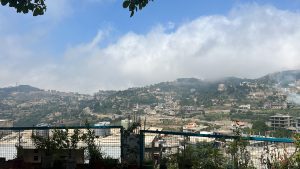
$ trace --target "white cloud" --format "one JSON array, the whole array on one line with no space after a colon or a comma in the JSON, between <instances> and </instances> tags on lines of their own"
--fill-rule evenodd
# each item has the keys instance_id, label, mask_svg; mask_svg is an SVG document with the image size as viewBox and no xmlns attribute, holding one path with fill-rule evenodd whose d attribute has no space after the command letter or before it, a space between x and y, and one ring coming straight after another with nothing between
<instances>
[{"instance_id":1,"label":"white cloud","mask_svg":"<svg viewBox=\"0 0 300 169\"><path fill-rule=\"evenodd\" d=\"M271 72L289 69L300 69L300 63L300 14L292 12L280 10L270 6L248 5L236 8L226 16L205 16L183 24L174 29L174 23L156 27L148 33L143 35L130 32L121 37L114 43L104 48L100 46L101 40L109 35L104 31L100 31L91 42L79 44L66 50L63 61L47 63L42 61L22 68L10 67L2 68L2 63L0 63L1 68L0 79L7 81L19 80L21 82L48 88L89 93L102 89L123 89L128 87L145 85L163 81L173 80L180 77L215 78L227 76L234 76L255 78ZM18 63L18 61L8 59L9 62ZM24 73L22 77L18 76L20 72ZM0 82L0 85L5 85L5 82ZM16 54L8 54L9 57Z\"/></svg>"}]
</instances>

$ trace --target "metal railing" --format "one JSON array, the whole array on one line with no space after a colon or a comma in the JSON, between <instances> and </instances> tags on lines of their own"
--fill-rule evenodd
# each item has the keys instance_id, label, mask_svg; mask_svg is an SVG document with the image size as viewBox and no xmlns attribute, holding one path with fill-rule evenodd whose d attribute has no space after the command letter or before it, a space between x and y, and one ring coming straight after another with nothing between
<instances>
[{"instance_id":1,"label":"metal railing","mask_svg":"<svg viewBox=\"0 0 300 169\"><path fill-rule=\"evenodd\" d=\"M182 132L164 131L145 130L141 130L140 133L141 144L140 145L140 164L141 166L145 164L145 161L151 161L155 166L159 166L166 158L170 160L170 157L175 154L183 154L187 149L194 150L199 152L199 150L193 149L187 147L197 147L197 144L202 143L209 143L205 145L213 145L213 148L217 148L222 155L225 160L224 164L225 163L234 163L234 153L239 153L238 150L243 151L244 154L239 154L239 157L245 158L249 164L255 168L259 169L270 168L270 163L274 163L292 155L296 149L293 143L293 139L287 138L258 137L248 136L235 136L215 134L202 134ZM232 147L233 143L237 143L236 141L246 143L244 149L240 148L235 149L237 152L232 152ZM234 164L227 164L234 167L230 167L235 169ZM188 153L194 153L189 151Z\"/></svg>"},{"instance_id":2,"label":"metal railing","mask_svg":"<svg viewBox=\"0 0 300 169\"><path fill-rule=\"evenodd\" d=\"M177 154L183 153L184 156L188 149L194 150L193 147L197 147L197 143L210 143L213 147L218 149L227 163L233 163L233 155L230 151L230 146L238 140L247 142L245 149L249 162L256 168L268 168L269 163L287 156L288 157L295 152L295 147L292 139L288 138L257 137L249 136L235 136L215 134L202 134L182 132L145 130L141 130L137 133L127 133L122 126L90 126L89 128L94 131L96 136L95 143L101 150L104 157L109 157L113 159L118 159L120 162L125 163L132 160L137 162L142 168L146 160L147 161L151 160L156 167L162 164L164 158ZM54 130L67 130L70 135L77 129L82 133L86 133L88 127L82 126L74 126L70 127L63 126L59 127L0 127L0 158L4 158L7 160L15 159L18 155L18 151L17 147L22 147L27 153L25 161L26 160L32 163L36 163L40 162L40 152L36 151L36 146L33 141L32 135L38 135L44 137L50 137ZM83 154L82 159L79 163L88 163L89 158L85 150L82 152L77 152ZM78 150L87 147L83 140L77 143ZM136 153L136 159L132 159L133 156L128 156L129 153Z\"/></svg>"},{"instance_id":3,"label":"metal railing","mask_svg":"<svg viewBox=\"0 0 300 169\"><path fill-rule=\"evenodd\" d=\"M32 135L37 135L43 137L51 137L54 130L67 130L71 136L75 129L77 129L82 133L87 133L87 127L83 126L60 126L58 127L0 127L0 158L5 158L5 160L10 160L15 159L18 155L17 147L21 147L26 153L26 159L31 162L40 162L40 157L41 153L36 150L37 149L32 138ZM100 148L101 152L104 157L107 157L121 161L122 153L122 140L123 126L90 126L89 128L95 132L95 139L94 141L98 148ZM88 163L88 158L87 152L84 148L88 145L81 139L77 144L77 149L83 151L82 160L80 160L84 163Z\"/></svg>"}]
</instances>

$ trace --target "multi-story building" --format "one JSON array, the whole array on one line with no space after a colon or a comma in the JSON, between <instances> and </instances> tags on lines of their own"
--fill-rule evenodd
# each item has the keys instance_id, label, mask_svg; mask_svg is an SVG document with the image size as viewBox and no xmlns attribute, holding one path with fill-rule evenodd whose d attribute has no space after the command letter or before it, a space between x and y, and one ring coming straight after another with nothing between
<instances>
[{"instance_id":1,"label":"multi-story building","mask_svg":"<svg viewBox=\"0 0 300 169\"><path fill-rule=\"evenodd\" d=\"M271 116L269 120L270 120L271 127L274 129L282 128L286 128L293 127L294 125L294 121L292 116L288 115L276 114L278 115Z\"/></svg>"},{"instance_id":2,"label":"multi-story building","mask_svg":"<svg viewBox=\"0 0 300 169\"><path fill-rule=\"evenodd\" d=\"M267 109L287 109L288 108L288 104L286 102L278 103L270 103L268 102L264 104L264 108Z\"/></svg>"},{"instance_id":3,"label":"multi-story building","mask_svg":"<svg viewBox=\"0 0 300 169\"><path fill-rule=\"evenodd\" d=\"M295 120L295 125L297 134L298 133L300 133L300 117L297 117Z\"/></svg>"},{"instance_id":4,"label":"multi-story building","mask_svg":"<svg viewBox=\"0 0 300 169\"><path fill-rule=\"evenodd\" d=\"M245 104L247 105L241 105L240 104L239 109L244 110L250 110L251 109L251 105L249 104Z\"/></svg>"}]
</instances>

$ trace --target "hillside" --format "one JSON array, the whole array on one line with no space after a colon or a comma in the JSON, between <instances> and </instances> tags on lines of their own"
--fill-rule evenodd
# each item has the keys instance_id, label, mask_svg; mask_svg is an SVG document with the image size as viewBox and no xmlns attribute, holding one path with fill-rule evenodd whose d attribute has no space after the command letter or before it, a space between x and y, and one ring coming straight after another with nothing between
<instances>
[{"instance_id":1,"label":"hillside","mask_svg":"<svg viewBox=\"0 0 300 169\"><path fill-rule=\"evenodd\" d=\"M278 85L282 87L285 87L294 82L300 79L300 70L290 70L286 71L278 72L270 74L257 79L257 82L272 85Z\"/></svg>"},{"instance_id":2,"label":"hillside","mask_svg":"<svg viewBox=\"0 0 300 169\"><path fill-rule=\"evenodd\" d=\"M51 91L47 91L34 87L27 85L22 85L13 87L0 88L0 112L1 118L6 119L13 119L16 126L30 126L35 125L41 122L61 123L63 118L67 124L74 119L78 118L72 115L78 114L81 100L88 100L92 97L88 95L83 95L72 93L61 92L52 90Z\"/></svg>"},{"instance_id":3,"label":"hillside","mask_svg":"<svg viewBox=\"0 0 300 169\"><path fill-rule=\"evenodd\" d=\"M27 85L19 85L21 86L8 87L4 88L0 88L0 98L4 98L9 96L15 93L25 93L36 92L41 91L43 90Z\"/></svg>"},{"instance_id":4,"label":"hillside","mask_svg":"<svg viewBox=\"0 0 300 169\"><path fill-rule=\"evenodd\" d=\"M99 121L104 118L110 117L113 114L128 115L138 108L138 113L146 113L154 110L160 113L166 113L169 111L180 112L180 107L191 106L209 110L216 109L234 109L239 107L240 105L251 104L252 109L261 109L267 103L283 103L288 101L292 101L298 98L297 92L300 85L300 70L293 70L269 74L257 79L243 79L234 77L230 77L212 81L196 79L197 78L182 78L169 82L163 82L143 87L135 88L119 91L101 91L94 94L94 96L54 91L47 91L26 85L18 86L14 87L0 88L0 114L2 118L13 119L16 126L31 126L41 122L46 122L54 124L80 124L86 117L93 121ZM283 89L288 92L282 93Z\"/></svg>"}]
</instances>

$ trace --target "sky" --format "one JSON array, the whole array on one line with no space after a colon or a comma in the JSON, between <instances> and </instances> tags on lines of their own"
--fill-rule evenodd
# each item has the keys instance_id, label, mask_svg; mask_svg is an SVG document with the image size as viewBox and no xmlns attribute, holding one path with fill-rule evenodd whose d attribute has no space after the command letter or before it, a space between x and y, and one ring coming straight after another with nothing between
<instances>
[{"instance_id":1,"label":"sky","mask_svg":"<svg viewBox=\"0 0 300 169\"><path fill-rule=\"evenodd\" d=\"M16 13L15 9L0 5L0 87L13 86L17 84L25 84L41 88L92 94L100 90L121 90L131 87L143 86L165 81L170 81L180 78L188 78L213 79L231 76L246 78L256 78L269 73L300 68L300 0L223 0L156 0L130 18L130 12L122 7L122 0L46 0L47 8L45 15L37 17Z\"/></svg>"}]
</instances>

